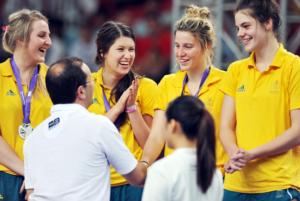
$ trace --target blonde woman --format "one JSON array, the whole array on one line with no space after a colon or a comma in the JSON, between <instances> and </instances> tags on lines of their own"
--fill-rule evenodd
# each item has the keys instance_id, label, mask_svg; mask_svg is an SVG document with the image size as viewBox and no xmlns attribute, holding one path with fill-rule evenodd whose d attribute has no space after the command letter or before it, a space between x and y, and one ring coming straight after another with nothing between
<instances>
[{"instance_id":1,"label":"blonde woman","mask_svg":"<svg viewBox=\"0 0 300 201\"><path fill-rule=\"evenodd\" d=\"M187 8L185 15L175 24L175 44L174 51L175 49L176 60L180 67L180 70L176 73L164 76L159 84L159 88L161 92L159 104L159 108L156 112L151 133L144 149L144 154L142 159L149 162L150 164L156 159L163 148L165 143L163 126L165 121L165 111L169 102L182 95L191 95L197 97L202 100L208 110L213 117L216 125L216 150L217 158L216 162L221 171L226 158L223 148L220 143L219 136L219 122L220 114L223 98L223 94L219 89L221 81L225 73L212 65L211 60L213 52L213 48L215 43L215 32L210 19L210 12L208 8L195 6L192 5ZM173 151L166 145L165 155L168 155Z\"/></svg>"},{"instance_id":2,"label":"blonde woman","mask_svg":"<svg viewBox=\"0 0 300 201\"><path fill-rule=\"evenodd\" d=\"M23 9L11 14L2 39L3 46L6 51L12 54L12 57L0 64L0 199L17 201L24 200L24 193L19 193L23 180L24 171L23 162L23 144L25 139L36 126L49 115L51 104L51 100L47 94L44 81L47 68L44 64L46 51L51 45L50 33L47 18L38 11L33 10Z\"/></svg>"}]
</instances>

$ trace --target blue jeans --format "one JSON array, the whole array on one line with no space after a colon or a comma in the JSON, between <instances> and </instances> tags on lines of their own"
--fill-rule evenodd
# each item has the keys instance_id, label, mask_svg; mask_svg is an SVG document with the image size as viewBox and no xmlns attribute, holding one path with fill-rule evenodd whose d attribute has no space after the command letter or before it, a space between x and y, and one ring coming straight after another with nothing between
<instances>
[{"instance_id":1,"label":"blue jeans","mask_svg":"<svg viewBox=\"0 0 300 201\"><path fill-rule=\"evenodd\" d=\"M20 194L19 191L23 182L24 178L22 176L18 176L5 173L0 171L0 201L25 201L25 190L24 192Z\"/></svg>"},{"instance_id":2,"label":"blue jeans","mask_svg":"<svg viewBox=\"0 0 300 201\"><path fill-rule=\"evenodd\" d=\"M246 193L242 193L226 190L224 190L224 196L223 201L300 201L300 192L294 189L290 188L288 189L274 191L263 193L256 193L252 194Z\"/></svg>"}]
</instances>

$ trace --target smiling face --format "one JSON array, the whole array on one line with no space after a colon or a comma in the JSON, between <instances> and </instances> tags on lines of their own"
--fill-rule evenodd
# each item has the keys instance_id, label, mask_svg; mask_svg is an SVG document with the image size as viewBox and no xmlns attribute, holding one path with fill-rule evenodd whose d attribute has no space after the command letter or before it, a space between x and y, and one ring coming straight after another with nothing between
<instances>
[{"instance_id":1,"label":"smiling face","mask_svg":"<svg viewBox=\"0 0 300 201\"><path fill-rule=\"evenodd\" d=\"M259 50L268 39L268 33L267 29L270 29L268 23L263 24L258 21L249 14L249 10L239 10L235 15L235 22L237 29L237 36L238 38L244 46L245 50L248 52Z\"/></svg>"},{"instance_id":2,"label":"smiling face","mask_svg":"<svg viewBox=\"0 0 300 201\"><path fill-rule=\"evenodd\" d=\"M25 46L28 57L29 58L31 59L33 63L41 63L45 61L45 58L46 52L50 47L52 43L51 43L49 27L47 23L43 20L37 20L32 23L31 27L31 31L28 42Z\"/></svg>"},{"instance_id":3,"label":"smiling face","mask_svg":"<svg viewBox=\"0 0 300 201\"><path fill-rule=\"evenodd\" d=\"M111 46L106 54L104 54L104 67L111 72L118 76L123 76L127 74L130 70L133 64L135 57L135 43L133 39L128 37L120 36L122 37L117 38L113 44Z\"/></svg>"},{"instance_id":4,"label":"smiling face","mask_svg":"<svg viewBox=\"0 0 300 201\"><path fill-rule=\"evenodd\" d=\"M49 27L47 22L43 20L35 20L32 24L30 28L31 32L30 31L29 39L25 43L21 42L21 43L23 47L23 52L25 52L26 56L31 63L36 64L45 62L45 58L47 50L51 47L52 41L51 43L50 32Z\"/></svg>"},{"instance_id":5,"label":"smiling face","mask_svg":"<svg viewBox=\"0 0 300 201\"><path fill-rule=\"evenodd\" d=\"M201 68L204 63L205 55L205 53L201 47L199 39L190 32L186 31L176 31L175 38L175 50L176 60L179 65L181 70L188 70L186 71L192 70L197 68Z\"/></svg>"}]
</instances>

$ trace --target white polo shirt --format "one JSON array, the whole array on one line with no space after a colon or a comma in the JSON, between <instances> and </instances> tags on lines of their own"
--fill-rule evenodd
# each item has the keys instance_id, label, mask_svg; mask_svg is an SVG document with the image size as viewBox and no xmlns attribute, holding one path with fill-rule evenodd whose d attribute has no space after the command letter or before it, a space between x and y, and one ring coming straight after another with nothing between
<instances>
[{"instance_id":1,"label":"white polo shirt","mask_svg":"<svg viewBox=\"0 0 300 201\"><path fill-rule=\"evenodd\" d=\"M24 148L25 174L25 185L26 189L34 188L34 190L30 197L31 201L71 201L108 201L110 196L110 180L109 165L111 164L122 175L130 173L136 166L137 162L124 144L120 135L115 127L109 119L103 116L90 113L83 107L78 104L63 104L53 106L51 110L51 116L39 125L30 135L25 141Z\"/></svg>"}]
</instances>

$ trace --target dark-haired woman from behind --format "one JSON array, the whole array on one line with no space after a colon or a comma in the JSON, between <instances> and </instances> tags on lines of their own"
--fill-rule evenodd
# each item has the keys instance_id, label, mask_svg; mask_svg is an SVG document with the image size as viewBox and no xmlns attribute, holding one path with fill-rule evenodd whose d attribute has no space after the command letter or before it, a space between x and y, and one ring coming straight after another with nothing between
<instances>
[{"instance_id":1,"label":"dark-haired woman from behind","mask_svg":"<svg viewBox=\"0 0 300 201\"><path fill-rule=\"evenodd\" d=\"M141 157L143 152L143 148L149 134L149 129L152 123L152 118L156 104L155 99L158 95L158 89L156 83L149 79L139 76L132 72L131 68L134 62L135 56L135 37L132 29L124 24L112 21L108 21L102 25L97 34L97 55L96 60L100 65L100 69L93 75L95 79L94 98L93 103L90 107L89 110L98 114L103 114L113 121L120 132L126 145L138 161ZM125 178L120 175L112 167L111 172L111 201L140 201L142 194L142 188L140 188L129 185Z\"/></svg>"},{"instance_id":2,"label":"dark-haired woman from behind","mask_svg":"<svg viewBox=\"0 0 300 201\"><path fill-rule=\"evenodd\" d=\"M165 126L166 134L166 140L169 147L175 149L172 154L156 162L148 169L148 173L144 189L143 197L142 201L148 201L152 200L159 201L221 201L223 197L223 184L221 172L216 168L215 131L213 119L209 113L205 108L203 103L196 97L192 96L181 96L169 104L166 113L166 117L167 121Z\"/></svg>"}]
</instances>

